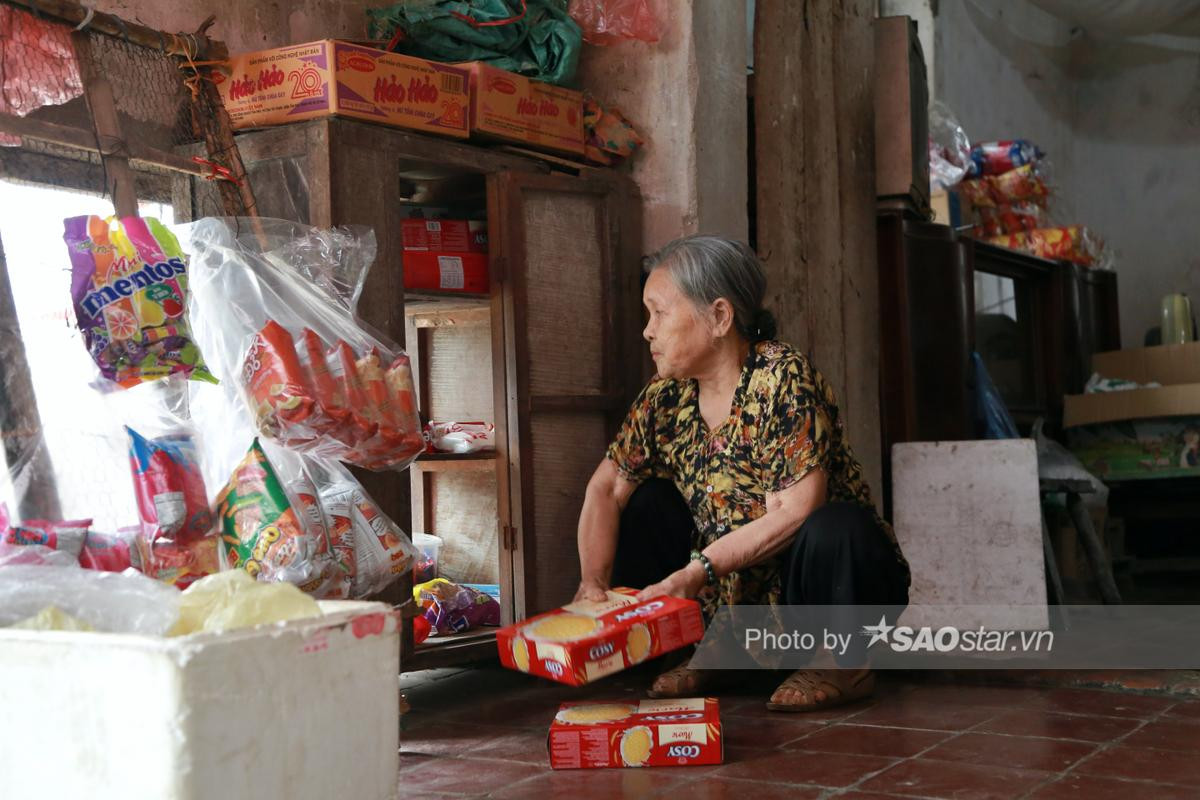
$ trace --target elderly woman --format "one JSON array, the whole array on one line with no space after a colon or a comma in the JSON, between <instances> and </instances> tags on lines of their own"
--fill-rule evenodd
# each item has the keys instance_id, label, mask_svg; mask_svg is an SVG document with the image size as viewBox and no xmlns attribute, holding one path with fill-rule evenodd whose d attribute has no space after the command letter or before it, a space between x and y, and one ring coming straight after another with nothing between
<instances>
[{"instance_id":1,"label":"elderly woman","mask_svg":"<svg viewBox=\"0 0 1200 800\"><path fill-rule=\"evenodd\" d=\"M576 599L601 600L610 585L644 586L641 597L668 595L699 599L708 620L721 604L906 605L909 572L890 527L876 515L860 466L849 447L832 389L802 353L774 339L776 322L763 305L766 283L763 267L748 246L721 237L698 235L676 240L651 257L643 297L649 320L643 332L659 374L642 391L588 485L578 530L582 578ZM865 697L875 684L864 657L845 669L803 669L786 678L767 703L772 710L797 711L829 706ZM684 696L713 689L722 674L680 666L659 675L650 692L656 696Z\"/></svg>"}]
</instances>

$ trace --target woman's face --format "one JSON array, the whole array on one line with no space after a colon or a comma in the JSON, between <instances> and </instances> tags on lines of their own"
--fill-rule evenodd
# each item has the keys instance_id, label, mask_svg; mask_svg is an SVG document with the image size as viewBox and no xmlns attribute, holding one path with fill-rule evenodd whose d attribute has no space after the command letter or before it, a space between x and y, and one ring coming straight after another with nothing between
<instances>
[{"instance_id":1,"label":"woman's face","mask_svg":"<svg viewBox=\"0 0 1200 800\"><path fill-rule=\"evenodd\" d=\"M643 302L648 314L648 320L642 335L648 342L659 376L666 378L684 379L694 377L702 372L702 366L713 349L714 339L713 327L680 289L666 269L656 268L649 275L643 291Z\"/></svg>"}]
</instances>

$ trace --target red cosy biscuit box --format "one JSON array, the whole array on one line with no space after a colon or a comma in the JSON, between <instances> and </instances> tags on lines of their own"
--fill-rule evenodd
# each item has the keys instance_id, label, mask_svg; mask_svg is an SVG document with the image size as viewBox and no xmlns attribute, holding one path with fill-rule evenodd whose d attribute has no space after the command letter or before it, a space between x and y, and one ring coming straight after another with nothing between
<instances>
[{"instance_id":1,"label":"red cosy biscuit box","mask_svg":"<svg viewBox=\"0 0 1200 800\"><path fill-rule=\"evenodd\" d=\"M671 597L660 597L640 602L636 600L637 590L623 588L610 591L603 602L577 602L498 630L497 639L501 663L508 668L541 676L563 683L579 686L700 640L704 630L699 604L694 601Z\"/></svg>"},{"instance_id":2,"label":"red cosy biscuit box","mask_svg":"<svg viewBox=\"0 0 1200 800\"><path fill-rule=\"evenodd\" d=\"M549 733L548 746L551 766L556 769L623 767L707 765L723 763L723 747L718 702L714 697L680 699L643 700L637 703L594 701L562 704Z\"/></svg>"},{"instance_id":3,"label":"red cosy biscuit box","mask_svg":"<svg viewBox=\"0 0 1200 800\"><path fill-rule=\"evenodd\" d=\"M409 219L402 222L404 280L405 288L415 290L444 290L483 293L489 292L487 223L482 221Z\"/></svg>"}]
</instances>

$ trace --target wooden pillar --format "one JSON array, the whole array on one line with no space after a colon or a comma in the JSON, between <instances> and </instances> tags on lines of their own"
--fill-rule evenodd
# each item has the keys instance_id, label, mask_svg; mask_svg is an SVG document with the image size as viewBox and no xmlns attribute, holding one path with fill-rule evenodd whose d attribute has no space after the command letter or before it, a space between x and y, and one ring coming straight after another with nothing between
<instances>
[{"instance_id":1,"label":"wooden pillar","mask_svg":"<svg viewBox=\"0 0 1200 800\"><path fill-rule=\"evenodd\" d=\"M851 442L878 504L881 488L879 393L879 303L875 235L873 2L869 0L831 0L825 1L757 0L755 15L755 133L757 244L769 274L769 302L779 318L780 338L807 352L837 392Z\"/></svg>"}]
</instances>

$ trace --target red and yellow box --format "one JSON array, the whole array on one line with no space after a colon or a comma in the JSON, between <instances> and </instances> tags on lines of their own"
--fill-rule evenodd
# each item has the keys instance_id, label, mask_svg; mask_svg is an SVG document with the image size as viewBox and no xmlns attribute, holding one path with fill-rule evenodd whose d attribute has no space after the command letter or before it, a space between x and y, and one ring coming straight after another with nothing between
<instances>
[{"instance_id":1,"label":"red and yellow box","mask_svg":"<svg viewBox=\"0 0 1200 800\"><path fill-rule=\"evenodd\" d=\"M699 604L694 601L671 597L660 597L640 602L636 600L637 590L623 588L610 591L603 602L577 602L498 630L497 639L501 663L506 667L571 685L582 685L701 640L704 630Z\"/></svg>"},{"instance_id":2,"label":"red and yellow box","mask_svg":"<svg viewBox=\"0 0 1200 800\"><path fill-rule=\"evenodd\" d=\"M214 70L214 79L235 129L274 125L334 115L361 119L419 131L466 139L469 131L469 73L463 68L333 40L324 40L237 55Z\"/></svg>"},{"instance_id":3,"label":"red and yellow box","mask_svg":"<svg viewBox=\"0 0 1200 800\"><path fill-rule=\"evenodd\" d=\"M478 62L469 62L461 65L470 71L471 98L470 109L470 127L472 135L502 140L539 149L573 155L584 154L583 99L580 92L540 82Z\"/></svg>"},{"instance_id":4,"label":"red and yellow box","mask_svg":"<svg viewBox=\"0 0 1200 800\"><path fill-rule=\"evenodd\" d=\"M405 219L402 223L404 285L406 289L487 293L489 287L487 223L482 221Z\"/></svg>"},{"instance_id":5,"label":"red and yellow box","mask_svg":"<svg viewBox=\"0 0 1200 800\"><path fill-rule=\"evenodd\" d=\"M596 701L562 704L549 731L548 748L551 766L555 769L708 765L723 763L723 747L718 702L716 698L687 698L679 699L643 700L637 703Z\"/></svg>"}]
</instances>

